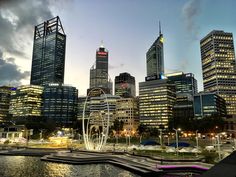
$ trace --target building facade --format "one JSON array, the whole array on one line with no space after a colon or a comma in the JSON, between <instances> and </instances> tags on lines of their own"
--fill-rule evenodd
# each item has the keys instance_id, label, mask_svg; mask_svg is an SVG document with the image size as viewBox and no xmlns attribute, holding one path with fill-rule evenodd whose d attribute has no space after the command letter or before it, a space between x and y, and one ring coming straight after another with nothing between
<instances>
[{"instance_id":1,"label":"building facade","mask_svg":"<svg viewBox=\"0 0 236 177\"><path fill-rule=\"evenodd\" d=\"M219 116L223 118L225 118L227 114L226 109L226 103L224 99L216 94L208 92L209 93L203 92L197 93L199 94L194 95L194 116L199 119L202 118L209 116Z\"/></svg>"},{"instance_id":2,"label":"building facade","mask_svg":"<svg viewBox=\"0 0 236 177\"><path fill-rule=\"evenodd\" d=\"M46 86L45 86L43 94L43 117L50 121L51 120L56 122L57 124L65 126L70 126L77 120L78 100L78 91L75 87L63 85L64 84L50 84Z\"/></svg>"},{"instance_id":3,"label":"building facade","mask_svg":"<svg viewBox=\"0 0 236 177\"><path fill-rule=\"evenodd\" d=\"M43 86L50 83L63 83L64 81L65 54L66 44L66 36L63 29L61 22L58 16L45 22L35 26L34 38L33 51L32 62L31 77L30 84L35 85L39 85Z\"/></svg>"},{"instance_id":4,"label":"building facade","mask_svg":"<svg viewBox=\"0 0 236 177\"><path fill-rule=\"evenodd\" d=\"M169 119L173 118L173 107L176 99L175 86L173 83L166 79L161 79L163 80L153 80L139 83L139 109L140 123L141 123L150 127L157 128L163 128L167 129L168 127L168 123Z\"/></svg>"},{"instance_id":5,"label":"building facade","mask_svg":"<svg viewBox=\"0 0 236 177\"><path fill-rule=\"evenodd\" d=\"M164 56L163 47L164 49L163 42L163 35L161 32L161 28L159 34L159 35L157 39L154 42L149 49L146 54L146 61L147 73L147 77L151 76L155 77L160 78L160 76L164 74Z\"/></svg>"},{"instance_id":6,"label":"building facade","mask_svg":"<svg viewBox=\"0 0 236 177\"><path fill-rule=\"evenodd\" d=\"M9 112L10 102L10 98L11 92L13 89L12 87L6 86L1 86L0 89L0 122L3 122L8 120L10 115Z\"/></svg>"},{"instance_id":7,"label":"building facade","mask_svg":"<svg viewBox=\"0 0 236 177\"><path fill-rule=\"evenodd\" d=\"M135 98L121 98L117 100L116 105L116 119L123 122L124 123L123 128L124 129L131 133L136 131L139 124L138 104L138 100Z\"/></svg>"},{"instance_id":8,"label":"building facade","mask_svg":"<svg viewBox=\"0 0 236 177\"><path fill-rule=\"evenodd\" d=\"M227 32L214 30L207 35L200 41L201 55L203 78L204 92L210 92L215 93L222 97L226 102L227 114L232 116L236 114L236 73L235 56L233 38L233 34Z\"/></svg>"},{"instance_id":9,"label":"building facade","mask_svg":"<svg viewBox=\"0 0 236 177\"><path fill-rule=\"evenodd\" d=\"M37 117L41 117L42 115L42 100L43 88L42 86L30 85L26 85L18 87L16 89L11 92L11 98L10 103L9 112L13 118L22 118Z\"/></svg>"},{"instance_id":10,"label":"building facade","mask_svg":"<svg viewBox=\"0 0 236 177\"><path fill-rule=\"evenodd\" d=\"M122 73L120 74L118 75L120 76L116 76L115 79L115 95L117 95L121 97L128 98L133 97L133 99L136 95L135 82L135 78L128 73Z\"/></svg>"}]
</instances>

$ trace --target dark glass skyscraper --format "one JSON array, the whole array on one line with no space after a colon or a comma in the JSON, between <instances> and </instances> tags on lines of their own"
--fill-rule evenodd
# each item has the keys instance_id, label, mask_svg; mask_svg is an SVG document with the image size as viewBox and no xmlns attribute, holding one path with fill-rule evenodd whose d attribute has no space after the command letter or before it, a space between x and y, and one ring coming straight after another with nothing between
<instances>
[{"instance_id":1,"label":"dark glass skyscraper","mask_svg":"<svg viewBox=\"0 0 236 177\"><path fill-rule=\"evenodd\" d=\"M35 26L34 38L33 51L32 63L31 78L30 84L35 85L45 85L49 83L64 83L64 71L65 59L66 37L61 22L58 16L45 22Z\"/></svg>"},{"instance_id":2,"label":"dark glass skyscraper","mask_svg":"<svg viewBox=\"0 0 236 177\"><path fill-rule=\"evenodd\" d=\"M135 87L135 78L128 73L121 73L120 75L115 77L115 95L116 95L127 98L131 97L135 97L136 96Z\"/></svg>"},{"instance_id":3,"label":"dark glass skyscraper","mask_svg":"<svg viewBox=\"0 0 236 177\"><path fill-rule=\"evenodd\" d=\"M163 35L161 32L161 28L159 34L159 35L157 39L155 41L151 46L147 52L146 55L146 61L147 73L147 77L153 76L152 77L160 78L163 73L164 75L164 61L163 44ZM146 79L147 81L147 78Z\"/></svg>"}]
</instances>

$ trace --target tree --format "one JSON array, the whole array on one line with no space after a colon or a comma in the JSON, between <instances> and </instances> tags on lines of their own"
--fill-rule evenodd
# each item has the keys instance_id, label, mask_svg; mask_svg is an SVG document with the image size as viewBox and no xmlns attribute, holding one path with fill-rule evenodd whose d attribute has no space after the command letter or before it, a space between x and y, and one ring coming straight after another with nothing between
<instances>
[{"instance_id":1,"label":"tree","mask_svg":"<svg viewBox=\"0 0 236 177\"><path fill-rule=\"evenodd\" d=\"M111 126L111 130L113 130L117 132L119 135L120 131L124 130L123 129L124 123L123 121L120 121L117 119L116 118L113 124L113 126Z\"/></svg>"},{"instance_id":2,"label":"tree","mask_svg":"<svg viewBox=\"0 0 236 177\"><path fill-rule=\"evenodd\" d=\"M140 123L137 129L138 132L141 137L145 132L146 132L147 128L145 125L141 123L141 125Z\"/></svg>"}]
</instances>

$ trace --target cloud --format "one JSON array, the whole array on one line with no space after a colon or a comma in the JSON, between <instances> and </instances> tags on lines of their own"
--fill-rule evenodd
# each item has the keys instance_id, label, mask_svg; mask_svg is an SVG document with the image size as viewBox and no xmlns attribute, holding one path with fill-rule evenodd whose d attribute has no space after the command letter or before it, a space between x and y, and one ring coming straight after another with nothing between
<instances>
[{"instance_id":1,"label":"cloud","mask_svg":"<svg viewBox=\"0 0 236 177\"><path fill-rule=\"evenodd\" d=\"M3 59L1 56L0 58L0 85L11 85L16 86L21 85L21 80L24 79L28 79L30 75L30 72L28 71L24 71L23 73L15 63L15 59L13 58L9 58ZM0 49L0 57L2 52Z\"/></svg>"},{"instance_id":2,"label":"cloud","mask_svg":"<svg viewBox=\"0 0 236 177\"><path fill-rule=\"evenodd\" d=\"M188 0L184 5L182 9L182 13L184 18L184 20L187 30L192 36L193 39L198 39L199 27L196 22L196 19L199 14L200 14L201 4L201 0Z\"/></svg>"},{"instance_id":3,"label":"cloud","mask_svg":"<svg viewBox=\"0 0 236 177\"><path fill-rule=\"evenodd\" d=\"M10 0L1 0L0 3L0 49L12 55L20 56L20 57L28 59L29 58L28 53L26 53L28 47L32 47L33 38L34 26L48 19L54 17L50 9L50 5L49 0L31 1L33 0L16 0L18 1Z\"/></svg>"}]
</instances>

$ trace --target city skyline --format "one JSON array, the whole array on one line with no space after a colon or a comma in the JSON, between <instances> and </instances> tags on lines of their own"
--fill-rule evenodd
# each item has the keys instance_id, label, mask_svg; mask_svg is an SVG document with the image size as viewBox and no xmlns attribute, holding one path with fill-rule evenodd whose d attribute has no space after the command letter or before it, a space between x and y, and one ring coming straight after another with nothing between
<instances>
[{"instance_id":1,"label":"city skyline","mask_svg":"<svg viewBox=\"0 0 236 177\"><path fill-rule=\"evenodd\" d=\"M65 83L75 86L79 89L79 95L85 95L86 91L89 87L89 70L95 59L95 52L102 39L109 52L109 73L113 82L116 75L123 72L127 72L136 78L137 83L145 80L146 70L145 61L145 55L152 42L158 37L158 21L160 20L162 24L162 31L164 38L165 73L176 72L174 71L192 72L198 81L199 91L203 90L202 83L200 47L200 39L213 30L222 30L236 34L233 16L233 7L234 1L228 1L229 6L220 1L214 1L214 6L210 9L206 8L211 5L212 1L199 1L193 0L177 2L169 1L154 1L150 0L148 3L141 1L123 1L117 2L109 1L98 2L90 3L92 2L71 1L67 3L61 1L57 4L54 2L45 0L41 1L37 4L28 0L23 0L16 2L13 1L0 3L0 23L7 27L0 29L1 34L5 34L4 37L9 37L9 41L13 40L16 45L10 46L8 41L4 43L3 36L1 36L0 48L3 54L4 59L0 72L7 71L9 76L0 76L1 85L15 84L19 84L18 79L23 84L29 84L30 79L29 75L32 59L33 37L33 32L34 26L54 16L60 16L62 22L68 37L67 42L66 54ZM18 8L17 3L26 4L29 8L29 12L23 12L22 6ZM32 10L36 11L38 16L34 16L31 18L25 18ZM14 36L16 32L21 32L20 36L21 38ZM14 72L4 69L8 67L14 68ZM92 11L89 9L104 9L100 11ZM135 7L132 12L128 11L131 7ZM13 29L9 32L3 30ZM49 7L43 9L46 4ZM223 15L217 12L225 12Z\"/></svg>"}]
</instances>

